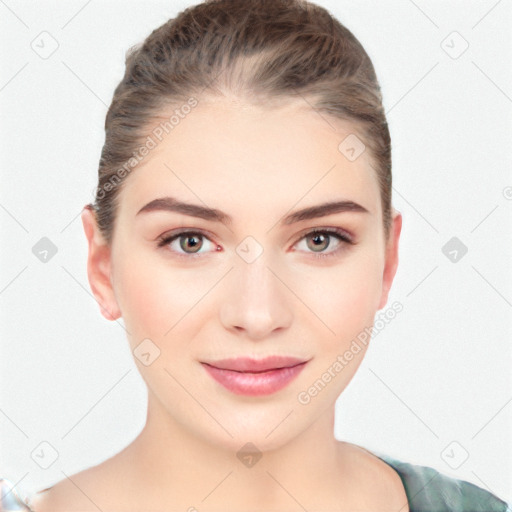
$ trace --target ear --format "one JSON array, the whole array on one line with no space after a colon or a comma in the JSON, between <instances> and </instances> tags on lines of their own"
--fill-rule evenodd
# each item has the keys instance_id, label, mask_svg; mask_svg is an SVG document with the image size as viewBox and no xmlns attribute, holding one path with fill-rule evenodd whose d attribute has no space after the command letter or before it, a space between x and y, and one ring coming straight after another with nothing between
<instances>
[{"instance_id":1,"label":"ear","mask_svg":"<svg viewBox=\"0 0 512 512\"><path fill-rule=\"evenodd\" d=\"M387 304L388 296L398 265L398 255L399 241L402 225L402 217L400 213L393 208L392 220L388 239L386 243L385 258L385 264L383 274L383 278L382 293L378 309L381 309Z\"/></svg>"},{"instance_id":2,"label":"ear","mask_svg":"<svg viewBox=\"0 0 512 512\"><path fill-rule=\"evenodd\" d=\"M82 210L81 217L85 233L88 243L88 251L87 270L89 283L94 296L100 307L100 311L105 318L109 320L115 320L121 316L121 312L118 306L114 293L111 281L111 249L105 241L98 228L95 213L91 205L87 205Z\"/></svg>"}]
</instances>

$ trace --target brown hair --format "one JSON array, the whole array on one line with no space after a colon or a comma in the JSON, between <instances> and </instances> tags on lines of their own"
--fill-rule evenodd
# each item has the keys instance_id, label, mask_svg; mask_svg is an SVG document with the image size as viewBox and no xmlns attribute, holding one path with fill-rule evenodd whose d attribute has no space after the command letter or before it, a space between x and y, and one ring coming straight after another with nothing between
<instances>
[{"instance_id":1,"label":"brown hair","mask_svg":"<svg viewBox=\"0 0 512 512\"><path fill-rule=\"evenodd\" d=\"M167 131L186 114L197 104L197 99L203 92L213 99L224 94L235 95L264 106L302 97L316 110L344 120L353 121L359 136L369 150L379 184L386 238L391 224L391 143L379 85L371 60L355 36L324 8L303 0L208 0L188 8L156 29L142 42L127 50L124 76L116 88L105 121L106 137L100 159L95 203L86 206L95 210L99 228L107 243L111 244L119 194L124 177L138 162L136 150L145 155L143 141L151 122L162 118L162 110L168 111L170 105L181 106L164 126ZM147 136L145 148L152 138Z\"/></svg>"}]
</instances>

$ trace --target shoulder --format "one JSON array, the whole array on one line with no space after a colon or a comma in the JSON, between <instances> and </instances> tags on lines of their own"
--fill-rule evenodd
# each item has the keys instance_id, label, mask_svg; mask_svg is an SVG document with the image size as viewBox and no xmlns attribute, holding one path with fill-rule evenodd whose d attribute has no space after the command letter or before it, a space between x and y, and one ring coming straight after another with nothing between
<instances>
[{"instance_id":1,"label":"shoulder","mask_svg":"<svg viewBox=\"0 0 512 512\"><path fill-rule=\"evenodd\" d=\"M402 479L408 498L411 512L428 510L432 512L441 511L474 512L510 512L508 504L490 492L467 481L450 477L431 467L404 462L385 455L379 456L394 468Z\"/></svg>"},{"instance_id":2,"label":"shoulder","mask_svg":"<svg viewBox=\"0 0 512 512\"><path fill-rule=\"evenodd\" d=\"M83 482L87 480L87 472L81 472L69 477L67 477L59 481L52 486L36 493L29 498L28 503L33 512L73 512L98 510L91 498L87 498L90 493L90 488Z\"/></svg>"},{"instance_id":3,"label":"shoulder","mask_svg":"<svg viewBox=\"0 0 512 512\"><path fill-rule=\"evenodd\" d=\"M340 441L341 454L343 458L350 467L350 476L351 486L357 488L359 496L364 496L366 501L359 505L371 509L381 509L383 505L386 510L399 510L403 512L407 512L407 496L400 476L392 467L381 459L365 449L355 444Z\"/></svg>"},{"instance_id":4,"label":"shoulder","mask_svg":"<svg viewBox=\"0 0 512 512\"><path fill-rule=\"evenodd\" d=\"M100 510L104 512L114 512L118 510L128 511L133 509L133 498L137 495L138 481L130 471L133 461L129 452L126 448L109 458L95 465L62 479L49 488L34 494L30 498L29 505L33 512L96 512Z\"/></svg>"},{"instance_id":5,"label":"shoulder","mask_svg":"<svg viewBox=\"0 0 512 512\"><path fill-rule=\"evenodd\" d=\"M28 504L33 512L99 512L97 510L110 511L122 505L119 501L113 502L120 497L114 496L116 487L115 478L106 466L98 465L74 474L59 481L49 488L39 492L30 497Z\"/></svg>"}]
</instances>

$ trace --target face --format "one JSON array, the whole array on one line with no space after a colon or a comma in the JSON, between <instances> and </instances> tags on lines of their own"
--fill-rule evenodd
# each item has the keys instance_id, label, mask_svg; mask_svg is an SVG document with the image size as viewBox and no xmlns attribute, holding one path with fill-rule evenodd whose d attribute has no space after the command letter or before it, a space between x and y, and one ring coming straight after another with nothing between
<instances>
[{"instance_id":1,"label":"face","mask_svg":"<svg viewBox=\"0 0 512 512\"><path fill-rule=\"evenodd\" d=\"M91 287L107 319L122 316L139 371L162 410L190 432L217 445L237 449L250 439L261 450L280 446L307 429L323 413L332 406L358 369L368 345L361 341L370 328L377 310L384 307L396 269L401 217L395 211L389 238L385 239L378 181L367 150L352 162L337 148L346 136L355 132L349 123L320 115L295 103L273 110L220 100L201 103L150 152L123 184L111 248L104 245L88 209L81 215L89 242L88 270ZM291 357L304 364L263 374L211 369L207 364L234 358L264 359L270 356ZM163 198L204 208L175 208L169 200L143 208L154 200ZM326 203L342 203L332 210L310 210ZM282 420L293 410L293 420ZM303 209L307 214L292 215Z\"/></svg>"}]
</instances>

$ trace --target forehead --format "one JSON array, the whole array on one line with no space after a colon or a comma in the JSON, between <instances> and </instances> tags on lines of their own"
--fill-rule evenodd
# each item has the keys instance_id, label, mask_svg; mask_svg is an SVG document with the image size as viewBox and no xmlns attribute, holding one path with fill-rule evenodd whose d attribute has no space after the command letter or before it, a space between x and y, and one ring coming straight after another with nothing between
<instances>
[{"instance_id":1,"label":"forehead","mask_svg":"<svg viewBox=\"0 0 512 512\"><path fill-rule=\"evenodd\" d=\"M375 211L379 203L378 180L372 167L369 151L365 150L355 160L352 153L347 153L347 145L361 144L354 124L316 111L303 100L278 107L262 107L228 99L201 102L160 140L154 137L156 144L126 179L120 196L120 209L133 216L145 204L153 199L167 195L197 203L199 199L209 206L227 210L249 215L278 208L290 208L299 202L304 206L327 200L349 199L362 203L371 211ZM148 130L148 135L154 134L154 128L169 119L165 112Z\"/></svg>"}]
</instances>

